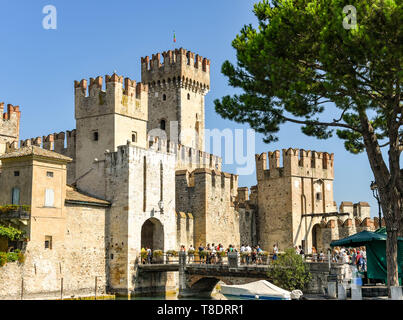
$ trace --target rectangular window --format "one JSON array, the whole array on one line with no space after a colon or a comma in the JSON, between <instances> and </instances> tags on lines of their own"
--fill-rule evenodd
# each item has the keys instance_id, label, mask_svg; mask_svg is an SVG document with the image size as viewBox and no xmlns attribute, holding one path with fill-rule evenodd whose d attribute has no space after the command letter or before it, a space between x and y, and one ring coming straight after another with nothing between
<instances>
[{"instance_id":1,"label":"rectangular window","mask_svg":"<svg viewBox=\"0 0 403 320\"><path fill-rule=\"evenodd\" d=\"M137 132L134 132L133 130L132 135L132 142L137 142Z\"/></svg>"},{"instance_id":2,"label":"rectangular window","mask_svg":"<svg viewBox=\"0 0 403 320\"><path fill-rule=\"evenodd\" d=\"M45 249L52 249L52 236L45 236Z\"/></svg>"},{"instance_id":3,"label":"rectangular window","mask_svg":"<svg viewBox=\"0 0 403 320\"><path fill-rule=\"evenodd\" d=\"M316 195L316 200L318 201L322 200L322 193L321 192L317 192Z\"/></svg>"},{"instance_id":4,"label":"rectangular window","mask_svg":"<svg viewBox=\"0 0 403 320\"><path fill-rule=\"evenodd\" d=\"M94 131L93 134L93 139L94 141L98 141L99 137L98 135L98 131Z\"/></svg>"},{"instance_id":5,"label":"rectangular window","mask_svg":"<svg viewBox=\"0 0 403 320\"><path fill-rule=\"evenodd\" d=\"M18 188L13 188L12 191L12 204L15 205L19 205L20 203L20 189Z\"/></svg>"},{"instance_id":6,"label":"rectangular window","mask_svg":"<svg viewBox=\"0 0 403 320\"><path fill-rule=\"evenodd\" d=\"M54 207L54 190L52 189L46 189L45 192L45 207Z\"/></svg>"},{"instance_id":7,"label":"rectangular window","mask_svg":"<svg viewBox=\"0 0 403 320\"><path fill-rule=\"evenodd\" d=\"M52 179L53 175L53 172L47 171L46 175L48 176L46 177L51 177Z\"/></svg>"},{"instance_id":8,"label":"rectangular window","mask_svg":"<svg viewBox=\"0 0 403 320\"><path fill-rule=\"evenodd\" d=\"M19 176L20 174L20 172L18 171L14 171L14 176Z\"/></svg>"}]
</instances>

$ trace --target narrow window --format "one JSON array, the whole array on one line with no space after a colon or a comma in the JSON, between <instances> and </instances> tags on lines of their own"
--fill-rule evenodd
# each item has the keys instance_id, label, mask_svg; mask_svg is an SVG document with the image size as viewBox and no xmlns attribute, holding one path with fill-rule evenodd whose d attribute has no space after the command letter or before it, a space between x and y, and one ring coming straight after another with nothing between
<instances>
[{"instance_id":1,"label":"narrow window","mask_svg":"<svg viewBox=\"0 0 403 320\"><path fill-rule=\"evenodd\" d=\"M318 201L322 200L322 193L321 192L317 192L316 195L316 200Z\"/></svg>"},{"instance_id":2,"label":"narrow window","mask_svg":"<svg viewBox=\"0 0 403 320\"><path fill-rule=\"evenodd\" d=\"M132 142L137 142L137 132L132 132Z\"/></svg>"},{"instance_id":3,"label":"narrow window","mask_svg":"<svg viewBox=\"0 0 403 320\"><path fill-rule=\"evenodd\" d=\"M46 176L47 174L47 177L53 178L53 172L47 171Z\"/></svg>"},{"instance_id":4,"label":"narrow window","mask_svg":"<svg viewBox=\"0 0 403 320\"><path fill-rule=\"evenodd\" d=\"M187 99L190 100L190 94L188 92L187 97Z\"/></svg>"},{"instance_id":5,"label":"narrow window","mask_svg":"<svg viewBox=\"0 0 403 320\"><path fill-rule=\"evenodd\" d=\"M54 207L54 190L52 189L46 189L45 192L45 207Z\"/></svg>"},{"instance_id":6,"label":"narrow window","mask_svg":"<svg viewBox=\"0 0 403 320\"><path fill-rule=\"evenodd\" d=\"M52 247L52 236L45 236L45 249L50 249L51 251Z\"/></svg>"},{"instance_id":7,"label":"narrow window","mask_svg":"<svg viewBox=\"0 0 403 320\"><path fill-rule=\"evenodd\" d=\"M163 165L161 160L160 165L160 201L163 201Z\"/></svg>"},{"instance_id":8,"label":"narrow window","mask_svg":"<svg viewBox=\"0 0 403 320\"><path fill-rule=\"evenodd\" d=\"M143 210L145 213L146 209L146 200L147 182L147 170L146 157L144 156L143 173Z\"/></svg>"},{"instance_id":9,"label":"narrow window","mask_svg":"<svg viewBox=\"0 0 403 320\"><path fill-rule=\"evenodd\" d=\"M20 172L18 171L14 171L14 176L20 176Z\"/></svg>"},{"instance_id":10,"label":"narrow window","mask_svg":"<svg viewBox=\"0 0 403 320\"><path fill-rule=\"evenodd\" d=\"M93 139L94 141L98 141L99 137L98 135L98 131L94 131L93 134Z\"/></svg>"},{"instance_id":11,"label":"narrow window","mask_svg":"<svg viewBox=\"0 0 403 320\"><path fill-rule=\"evenodd\" d=\"M164 95L163 93L163 101L166 101L166 97L167 98L165 93Z\"/></svg>"},{"instance_id":12,"label":"narrow window","mask_svg":"<svg viewBox=\"0 0 403 320\"><path fill-rule=\"evenodd\" d=\"M20 203L20 189L18 188L13 188L12 191L12 204L15 205L19 205Z\"/></svg>"},{"instance_id":13,"label":"narrow window","mask_svg":"<svg viewBox=\"0 0 403 320\"><path fill-rule=\"evenodd\" d=\"M166 121L165 120L161 120L160 123L160 129L165 131L166 129Z\"/></svg>"}]
</instances>

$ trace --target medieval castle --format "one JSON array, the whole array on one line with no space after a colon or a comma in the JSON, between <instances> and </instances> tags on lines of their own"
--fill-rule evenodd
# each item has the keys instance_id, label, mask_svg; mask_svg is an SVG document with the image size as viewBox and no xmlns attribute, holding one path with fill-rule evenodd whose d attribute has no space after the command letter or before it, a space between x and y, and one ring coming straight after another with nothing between
<instances>
[{"instance_id":1,"label":"medieval castle","mask_svg":"<svg viewBox=\"0 0 403 320\"><path fill-rule=\"evenodd\" d=\"M0 205L30 205L30 211L11 215L0 214L0 223L13 226L25 231L26 241L11 242L0 237L0 251L6 251L12 246L26 251L25 265L0 269L0 296L12 295L14 279L24 279L26 291L34 293L58 291L58 279L63 276L71 291L78 292L93 287L93 276L98 276L101 286L115 292L133 292L141 279L137 279L136 268L141 247L164 250L177 249L181 244L198 246L201 242L238 246L242 243L258 244L268 251L275 243L282 249L301 244L308 253L314 245L319 251L327 249L330 241L364 230L373 230L379 221L370 219L370 208L366 202L342 202L338 209L333 199L334 155L322 152L293 149L256 154L257 185L250 189L238 186L238 176L222 171L222 158L204 152L205 104L204 99L210 88L210 60L182 48L141 58L141 83L115 74L74 82L76 128L70 131L19 141L19 123L21 112L18 106L8 105L4 114L4 102L0 106Z\"/></svg>"}]
</instances>

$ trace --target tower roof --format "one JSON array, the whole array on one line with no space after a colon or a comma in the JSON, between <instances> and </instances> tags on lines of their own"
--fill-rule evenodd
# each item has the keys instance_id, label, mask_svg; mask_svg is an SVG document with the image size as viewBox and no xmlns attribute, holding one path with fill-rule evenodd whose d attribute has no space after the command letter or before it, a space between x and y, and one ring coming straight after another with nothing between
<instances>
[{"instance_id":1,"label":"tower roof","mask_svg":"<svg viewBox=\"0 0 403 320\"><path fill-rule=\"evenodd\" d=\"M44 159L50 159L57 160L65 162L70 162L73 160L69 157L67 157L61 154L51 151L35 146L28 146L26 147L20 148L12 152L4 154L0 156L0 160L10 159L35 156Z\"/></svg>"}]
</instances>

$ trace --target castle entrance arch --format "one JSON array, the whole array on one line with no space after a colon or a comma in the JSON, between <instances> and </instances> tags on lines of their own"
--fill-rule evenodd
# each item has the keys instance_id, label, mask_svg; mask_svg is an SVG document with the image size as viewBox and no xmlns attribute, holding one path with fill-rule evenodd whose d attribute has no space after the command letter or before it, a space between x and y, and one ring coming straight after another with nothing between
<instances>
[{"instance_id":1,"label":"castle entrance arch","mask_svg":"<svg viewBox=\"0 0 403 320\"><path fill-rule=\"evenodd\" d=\"M316 224L313 226L312 233L312 245L318 252L319 254L319 250L322 249L322 232L320 224Z\"/></svg>"},{"instance_id":2,"label":"castle entrance arch","mask_svg":"<svg viewBox=\"0 0 403 320\"><path fill-rule=\"evenodd\" d=\"M164 228L162 224L159 219L153 218L149 218L151 219L146 220L143 225L141 231L141 248L149 247L153 250L164 250Z\"/></svg>"}]
</instances>

